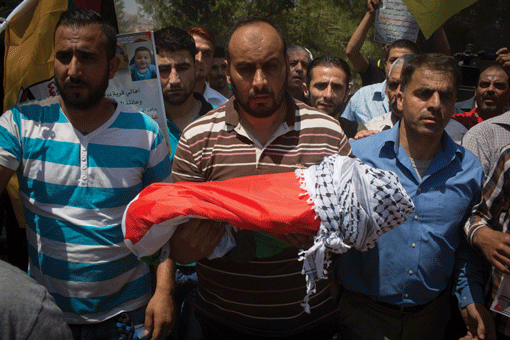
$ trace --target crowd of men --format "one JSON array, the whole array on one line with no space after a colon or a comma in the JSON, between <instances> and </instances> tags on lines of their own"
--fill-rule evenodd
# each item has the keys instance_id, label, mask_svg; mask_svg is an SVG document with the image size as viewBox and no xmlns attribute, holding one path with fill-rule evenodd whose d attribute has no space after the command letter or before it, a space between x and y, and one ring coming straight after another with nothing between
<instances>
[{"instance_id":1,"label":"crowd of men","mask_svg":"<svg viewBox=\"0 0 510 340\"><path fill-rule=\"evenodd\" d=\"M505 316L492 314L489 309L504 275L510 275L510 237L507 230L510 186L510 112L505 112L510 93L510 51L501 48L495 61L483 67L471 100L457 101L462 76L456 59L450 56L447 39L442 28L433 34L434 53L422 53L416 43L401 39L385 47L385 58L379 63L364 57L360 51L381 0L369 0L368 10L345 51L354 71L361 76L364 86L352 95L352 70L344 59L326 54L315 58L305 46L288 46L280 28L265 18L243 18L227 34L224 47L216 46L214 35L207 28L194 26L185 29L169 26L153 33L170 140L169 149L157 124L147 116L105 97L106 88L119 67L114 27L90 9L64 11L54 31L55 80L60 96L14 106L0 116L0 193L14 174L18 177L25 212L29 266L29 277L0 262L1 301L0 332L11 339L129 339L136 330L139 338L156 339L407 339L510 339L510 324ZM335 258L329 278L318 282L306 313L301 303L307 289L298 253L313 246L313 238L298 233L286 234L280 240L264 232L242 231L221 221L193 219L179 226L170 240L169 258L152 267L136 258L125 246L120 225L126 206L144 188L155 182L209 182L254 175L288 172L318 163L332 153L357 158L374 167L395 172L416 207L408 221L382 236L375 247L365 252L352 250ZM236 246L224 257L208 257L223 242L235 242Z\"/></svg>"}]
</instances>

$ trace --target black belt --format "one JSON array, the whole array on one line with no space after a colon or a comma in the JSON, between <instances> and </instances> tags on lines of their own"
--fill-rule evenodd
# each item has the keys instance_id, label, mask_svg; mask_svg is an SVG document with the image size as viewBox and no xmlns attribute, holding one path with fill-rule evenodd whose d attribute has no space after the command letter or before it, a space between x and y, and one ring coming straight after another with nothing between
<instances>
[{"instance_id":1,"label":"black belt","mask_svg":"<svg viewBox=\"0 0 510 340\"><path fill-rule=\"evenodd\" d=\"M449 289L445 289L436 297L430 301L424 304L406 307L402 306L375 300L371 300L384 307L398 312L404 314L412 314L420 312L422 310L436 301L449 291Z\"/></svg>"}]
</instances>

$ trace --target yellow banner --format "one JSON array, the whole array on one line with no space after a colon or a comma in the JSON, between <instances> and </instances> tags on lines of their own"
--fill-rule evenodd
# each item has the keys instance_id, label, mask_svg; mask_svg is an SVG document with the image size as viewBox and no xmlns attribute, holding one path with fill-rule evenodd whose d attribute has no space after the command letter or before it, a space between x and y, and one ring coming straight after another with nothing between
<instances>
[{"instance_id":1,"label":"yellow banner","mask_svg":"<svg viewBox=\"0 0 510 340\"><path fill-rule=\"evenodd\" d=\"M452 16L477 1L478 0L402 0L408 8L419 25L426 39L430 38L430 36Z\"/></svg>"},{"instance_id":2,"label":"yellow banner","mask_svg":"<svg viewBox=\"0 0 510 340\"><path fill-rule=\"evenodd\" d=\"M50 80L53 76L54 56L53 31L61 13L68 8L68 0L33 0L28 2L22 10L10 19L5 38L5 57L4 68L5 72L4 83L4 110L8 109L17 103L32 99L44 98L56 93L55 84Z\"/></svg>"}]
</instances>

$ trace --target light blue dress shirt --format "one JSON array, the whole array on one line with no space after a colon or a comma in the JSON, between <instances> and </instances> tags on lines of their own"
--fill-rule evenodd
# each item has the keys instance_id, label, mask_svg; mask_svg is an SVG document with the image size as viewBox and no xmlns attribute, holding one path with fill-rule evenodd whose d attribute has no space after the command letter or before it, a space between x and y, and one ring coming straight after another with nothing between
<instances>
[{"instance_id":1,"label":"light blue dress shirt","mask_svg":"<svg viewBox=\"0 0 510 340\"><path fill-rule=\"evenodd\" d=\"M340 257L338 264L338 276L343 288L366 295L375 300L406 307L428 303L448 287L453 276L453 288L459 299L459 307L463 307L473 302L483 303L483 288L487 267L486 263L479 253L467 243L462 227L473 206L479 199L484 174L480 163L472 153L454 143L447 134L443 134L442 148L434 157L421 183L409 157L398 141L400 122L392 128L368 137L350 142L354 154L364 162L375 167L395 172L415 205L415 211L405 223L381 236L379 243L372 249L366 252L351 250Z\"/></svg>"},{"instance_id":2,"label":"light blue dress shirt","mask_svg":"<svg viewBox=\"0 0 510 340\"><path fill-rule=\"evenodd\" d=\"M374 118L390 111L389 104L385 92L386 80L381 83L365 86L361 88L352 96L343 112L341 116L347 119L360 122L364 124Z\"/></svg>"}]
</instances>

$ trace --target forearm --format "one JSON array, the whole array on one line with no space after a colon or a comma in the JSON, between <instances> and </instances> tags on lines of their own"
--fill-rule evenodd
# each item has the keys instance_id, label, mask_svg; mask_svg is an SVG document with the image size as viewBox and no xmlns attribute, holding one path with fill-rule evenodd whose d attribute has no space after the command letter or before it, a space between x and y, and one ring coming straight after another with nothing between
<instances>
[{"instance_id":1,"label":"forearm","mask_svg":"<svg viewBox=\"0 0 510 340\"><path fill-rule=\"evenodd\" d=\"M443 27L439 27L432 35L431 38L430 38L433 44L435 52L447 55L450 55L451 53L449 42Z\"/></svg>"},{"instance_id":2,"label":"forearm","mask_svg":"<svg viewBox=\"0 0 510 340\"><path fill-rule=\"evenodd\" d=\"M350 61L356 71L360 73L364 71L368 67L368 62L364 56L360 52L363 45L366 39L369 30L375 19L375 12L368 11L365 15L360 24L355 31L350 40L346 48L346 54Z\"/></svg>"},{"instance_id":3,"label":"forearm","mask_svg":"<svg viewBox=\"0 0 510 340\"><path fill-rule=\"evenodd\" d=\"M168 258L163 262L158 265L156 269L156 275L155 290L161 293L164 293L173 296L175 288L175 263L172 259Z\"/></svg>"}]
</instances>

